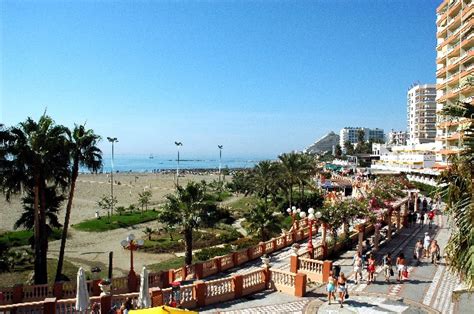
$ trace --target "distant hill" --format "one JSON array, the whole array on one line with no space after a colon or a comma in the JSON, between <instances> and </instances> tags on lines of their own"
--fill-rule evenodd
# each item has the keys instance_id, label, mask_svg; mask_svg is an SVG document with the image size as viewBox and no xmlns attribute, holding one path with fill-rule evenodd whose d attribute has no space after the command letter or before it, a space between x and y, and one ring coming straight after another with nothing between
<instances>
[{"instance_id":1,"label":"distant hill","mask_svg":"<svg viewBox=\"0 0 474 314\"><path fill-rule=\"evenodd\" d=\"M337 145L339 142L340 136L334 132L332 131L331 131L319 139L313 144L309 146L305 149L305 152L310 153L317 153L328 152L326 151L332 152L333 146Z\"/></svg>"}]
</instances>

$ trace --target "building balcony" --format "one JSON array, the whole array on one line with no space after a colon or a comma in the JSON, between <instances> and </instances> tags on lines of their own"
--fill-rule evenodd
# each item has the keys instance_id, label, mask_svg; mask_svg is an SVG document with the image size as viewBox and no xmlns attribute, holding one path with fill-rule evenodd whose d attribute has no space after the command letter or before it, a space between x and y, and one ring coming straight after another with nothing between
<instances>
[{"instance_id":1,"label":"building balcony","mask_svg":"<svg viewBox=\"0 0 474 314\"><path fill-rule=\"evenodd\" d=\"M442 3L438 6L437 11L436 9L437 14L442 14L446 12L447 10L448 1L442 1Z\"/></svg>"},{"instance_id":2,"label":"building balcony","mask_svg":"<svg viewBox=\"0 0 474 314\"><path fill-rule=\"evenodd\" d=\"M471 3L468 7L464 8L462 15L462 21L466 21L468 19L473 16L474 12L474 3Z\"/></svg>"},{"instance_id":3,"label":"building balcony","mask_svg":"<svg viewBox=\"0 0 474 314\"><path fill-rule=\"evenodd\" d=\"M468 36L464 37L461 42L461 48L462 48L466 50L474 46L474 32L471 32Z\"/></svg>"},{"instance_id":4,"label":"building balcony","mask_svg":"<svg viewBox=\"0 0 474 314\"><path fill-rule=\"evenodd\" d=\"M439 153L442 155L449 155L458 154L461 150L461 148L457 146L449 146L445 148L440 150Z\"/></svg>"},{"instance_id":5,"label":"building balcony","mask_svg":"<svg viewBox=\"0 0 474 314\"><path fill-rule=\"evenodd\" d=\"M473 75L474 71L474 64L471 64L470 66L461 71L460 70L459 79L461 80L468 76Z\"/></svg>"},{"instance_id":6,"label":"building balcony","mask_svg":"<svg viewBox=\"0 0 474 314\"><path fill-rule=\"evenodd\" d=\"M451 5L447 11L448 12L448 16L456 16L459 12L461 10L462 4L459 0L452 4Z\"/></svg>"},{"instance_id":7,"label":"building balcony","mask_svg":"<svg viewBox=\"0 0 474 314\"><path fill-rule=\"evenodd\" d=\"M455 57L460 56L460 42L458 42L447 50L447 56L448 58L452 58Z\"/></svg>"},{"instance_id":8,"label":"building balcony","mask_svg":"<svg viewBox=\"0 0 474 314\"><path fill-rule=\"evenodd\" d=\"M462 137L461 136L459 132L453 132L451 133L445 134L441 136L436 137L437 142L438 141L454 140L458 140Z\"/></svg>"}]
</instances>

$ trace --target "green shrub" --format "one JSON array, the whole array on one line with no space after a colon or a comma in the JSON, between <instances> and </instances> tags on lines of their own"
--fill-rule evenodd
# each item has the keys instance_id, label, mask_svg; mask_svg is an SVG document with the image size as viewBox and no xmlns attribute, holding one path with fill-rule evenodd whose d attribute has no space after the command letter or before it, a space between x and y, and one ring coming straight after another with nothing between
<instances>
[{"instance_id":1,"label":"green shrub","mask_svg":"<svg viewBox=\"0 0 474 314\"><path fill-rule=\"evenodd\" d=\"M244 237L246 238L241 238L237 240L232 242L231 244L237 246L237 250L238 250L251 247L256 245L260 242L258 239L254 238Z\"/></svg>"},{"instance_id":2,"label":"green shrub","mask_svg":"<svg viewBox=\"0 0 474 314\"><path fill-rule=\"evenodd\" d=\"M220 256L225 255L233 251L232 250L230 246L231 245L225 245L224 247L204 248L200 251L195 253L194 255L197 259L201 261L205 261L210 259L216 256Z\"/></svg>"},{"instance_id":3,"label":"green shrub","mask_svg":"<svg viewBox=\"0 0 474 314\"><path fill-rule=\"evenodd\" d=\"M100 219L96 219L96 218L83 221L73 226L75 228L79 230L93 232L101 232L115 229L120 228L124 228L132 226L138 224L150 221L156 220L158 216L158 212L149 211L141 213L126 213L122 215L112 215L109 217L101 217Z\"/></svg>"}]
</instances>

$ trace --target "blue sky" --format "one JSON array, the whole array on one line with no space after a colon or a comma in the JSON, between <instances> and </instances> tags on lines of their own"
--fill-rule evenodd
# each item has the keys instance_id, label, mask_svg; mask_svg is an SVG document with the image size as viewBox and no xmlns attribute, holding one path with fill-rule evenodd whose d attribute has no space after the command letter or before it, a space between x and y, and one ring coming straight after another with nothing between
<instances>
[{"instance_id":1,"label":"blue sky","mask_svg":"<svg viewBox=\"0 0 474 314\"><path fill-rule=\"evenodd\" d=\"M434 83L435 79L436 7L440 1L371 1L367 0L325 1L4 1L0 1L1 31L0 121L8 125L16 124L29 116L38 118L45 109L59 123L71 126L84 121L100 135L119 137L116 153L138 153L168 156L175 153L174 139L184 142L183 155L210 156L218 153L217 144L223 144L226 156L273 157L282 152L302 149L330 130L336 131L345 126L359 126L404 129L406 125L406 90L415 81ZM104 153L111 151L107 142L101 142Z\"/></svg>"}]
</instances>

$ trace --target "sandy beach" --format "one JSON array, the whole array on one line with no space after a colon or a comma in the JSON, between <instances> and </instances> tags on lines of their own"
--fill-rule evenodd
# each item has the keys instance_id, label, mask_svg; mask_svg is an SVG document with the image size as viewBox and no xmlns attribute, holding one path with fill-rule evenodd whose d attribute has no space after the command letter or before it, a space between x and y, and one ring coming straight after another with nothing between
<instances>
[{"instance_id":1,"label":"sandy beach","mask_svg":"<svg viewBox=\"0 0 474 314\"><path fill-rule=\"evenodd\" d=\"M148 173L116 173L114 176L114 194L117 198L118 202L117 206L123 206L127 207L131 204L137 204L138 194L146 189L150 189L153 193L151 202L149 207L152 208L164 201L164 196L168 194L173 193L175 176L170 173L160 173L156 174ZM110 195L111 188L109 174L81 174L77 180L72 212L71 217L71 225L93 217L98 210L101 216L108 214L97 206L97 202L103 194ZM12 230L15 222L20 216L23 210L20 197L15 197L9 202L6 201L4 196L0 194L0 232ZM218 178L217 174L185 174L179 178L180 184L184 184L189 181L200 181L202 180L211 181ZM60 212L60 222L64 221L64 210ZM67 203L63 202L63 209Z\"/></svg>"}]
</instances>

